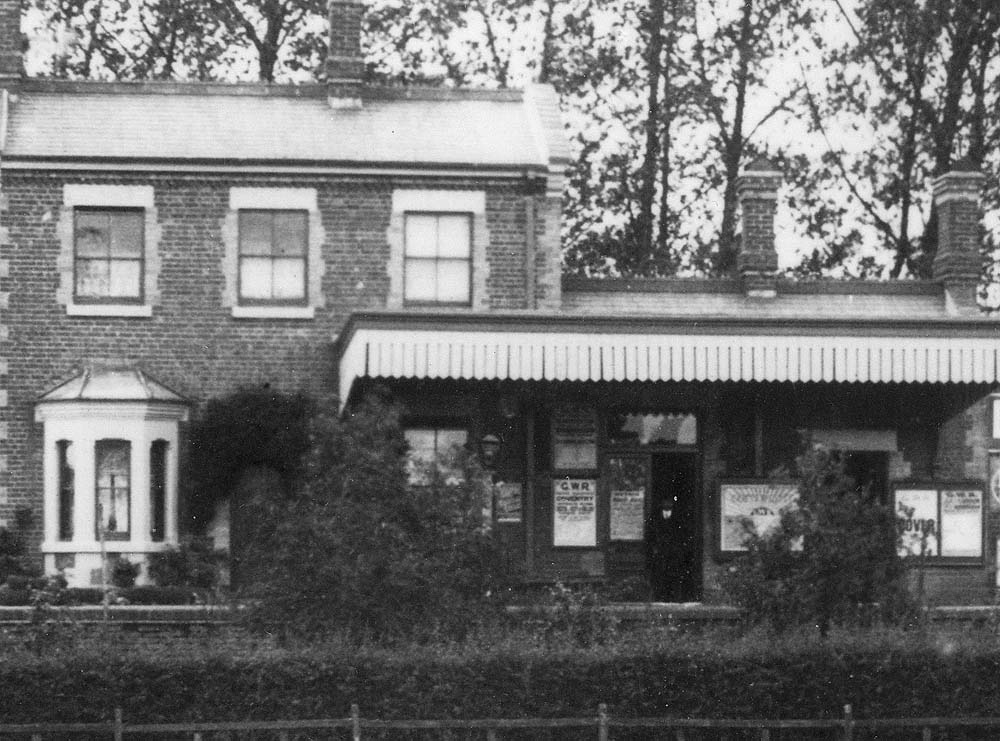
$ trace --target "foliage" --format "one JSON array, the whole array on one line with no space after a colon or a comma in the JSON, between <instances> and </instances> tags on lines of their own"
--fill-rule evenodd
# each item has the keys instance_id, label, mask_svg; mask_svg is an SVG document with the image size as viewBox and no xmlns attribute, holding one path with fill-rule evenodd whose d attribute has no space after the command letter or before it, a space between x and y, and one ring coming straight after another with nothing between
<instances>
[{"instance_id":1,"label":"foliage","mask_svg":"<svg viewBox=\"0 0 1000 741\"><path fill-rule=\"evenodd\" d=\"M439 629L460 631L494 584L498 553L483 520L484 495L482 474L473 461L467 461L465 481L455 481L438 473L421 486L408 486L404 463L405 444L394 408L371 398L340 419L333 404L322 408L309 425L312 445L303 482L290 496L266 492L255 505L262 514L255 542L249 545L245 596L258 606L250 612L254 625L282 625L291 635L312 635L343 627L359 634L384 635Z\"/></svg>"},{"instance_id":2,"label":"foliage","mask_svg":"<svg viewBox=\"0 0 1000 741\"><path fill-rule=\"evenodd\" d=\"M208 401L201 415L192 422L190 432L190 492L188 498L195 526L204 527L212 516L214 505L232 494L242 473L248 469L257 466L269 468L281 475L286 486L300 473L302 457L309 447L307 420L312 411L312 401L303 394L286 394L265 387L261 388L242 388L231 394Z\"/></svg>"},{"instance_id":3,"label":"foliage","mask_svg":"<svg viewBox=\"0 0 1000 741\"><path fill-rule=\"evenodd\" d=\"M133 562L125 558L119 558L114 560L111 570L111 583L114 587L121 588L128 588L133 587L141 569L141 565Z\"/></svg>"},{"instance_id":4,"label":"foliage","mask_svg":"<svg viewBox=\"0 0 1000 741\"><path fill-rule=\"evenodd\" d=\"M1000 286L1000 6L986 0L859 0L855 4L823 1L561 0L372 0L367 6L362 39L368 79L382 83L519 87L534 79L554 84L560 95L574 154L565 201L564 260L568 272L587 275L721 274L731 270L738 244L736 179L741 169L763 154L776 162L788 181L781 195L795 223L794 276L874 277L927 275L936 246L936 219L930 204L931 180L964 156L987 173L987 275ZM72 78L305 81L322 78L326 31L323 0L156 0L140 3L100 0L33 0L32 72ZM1000 289L992 288L986 300L1000 306Z\"/></svg>"},{"instance_id":5,"label":"foliage","mask_svg":"<svg viewBox=\"0 0 1000 741\"><path fill-rule=\"evenodd\" d=\"M752 531L748 534L748 552L731 563L726 576L727 588L736 603L745 608L752 620L766 621L779 630L797 623L815 625L824 636L833 624L856 623L876 618L892 622L907 616L911 603L905 587L905 569L897 554L898 528L892 509L874 499L871 492L858 490L851 479L844 474L843 465L836 452L815 446L798 459L799 506L782 513L780 526L770 533L758 534Z\"/></svg>"},{"instance_id":6,"label":"foliage","mask_svg":"<svg viewBox=\"0 0 1000 741\"><path fill-rule=\"evenodd\" d=\"M701 636L665 634L657 627L633 641L585 648L540 646L522 631L478 636L468 642L382 647L333 641L290 649L239 641L188 639L109 632L105 638L90 626L77 643L39 657L7 645L0 669L0 709L7 723L107 721L117 705L130 723L344 717L351 703L358 703L364 716L389 719L423 717L593 717L598 703L605 702L614 716L803 718L837 716L849 702L858 718L1000 716L1000 643L987 632L939 631L932 634L834 630L827 641L803 635L733 637L730 631L712 630Z\"/></svg>"},{"instance_id":7,"label":"foliage","mask_svg":"<svg viewBox=\"0 0 1000 741\"><path fill-rule=\"evenodd\" d=\"M599 591L586 585L578 586L558 582L548 589L548 602L543 604L541 626L546 638L551 641L568 639L573 646L586 647L603 644L613 639L619 626L617 618L604 608L608 605Z\"/></svg>"},{"instance_id":8,"label":"foliage","mask_svg":"<svg viewBox=\"0 0 1000 741\"><path fill-rule=\"evenodd\" d=\"M156 585L163 587L185 587L208 588L215 586L219 573L219 569L225 558L225 553L214 550L211 540L204 537L188 537L177 546L149 555L149 575Z\"/></svg>"}]
</instances>

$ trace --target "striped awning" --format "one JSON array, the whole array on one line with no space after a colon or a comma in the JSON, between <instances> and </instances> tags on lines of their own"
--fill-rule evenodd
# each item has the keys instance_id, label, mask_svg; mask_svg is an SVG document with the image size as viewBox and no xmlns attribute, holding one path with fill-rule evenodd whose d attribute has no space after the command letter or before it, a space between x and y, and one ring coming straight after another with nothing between
<instances>
[{"instance_id":1,"label":"striped awning","mask_svg":"<svg viewBox=\"0 0 1000 741\"><path fill-rule=\"evenodd\" d=\"M383 378L552 381L663 381L992 383L1000 380L1000 343L994 337L882 336L783 334L627 334L567 332L525 332L406 330L394 328L357 328L344 346L340 363L340 398L345 401L356 378Z\"/></svg>"}]
</instances>

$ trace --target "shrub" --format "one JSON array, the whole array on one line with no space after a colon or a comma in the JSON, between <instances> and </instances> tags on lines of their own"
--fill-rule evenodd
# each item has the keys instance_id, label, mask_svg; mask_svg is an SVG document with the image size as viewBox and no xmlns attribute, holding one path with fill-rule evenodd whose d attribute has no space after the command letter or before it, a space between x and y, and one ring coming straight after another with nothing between
<instances>
[{"instance_id":1,"label":"shrub","mask_svg":"<svg viewBox=\"0 0 1000 741\"><path fill-rule=\"evenodd\" d=\"M156 585L163 587L179 587L210 588L216 585L220 564L226 560L225 552L214 550L210 539L205 537L193 537L185 540L178 546L149 556L149 575Z\"/></svg>"},{"instance_id":2,"label":"shrub","mask_svg":"<svg viewBox=\"0 0 1000 741\"><path fill-rule=\"evenodd\" d=\"M140 565L132 562L124 558L118 558L114 560L111 572L111 582L113 586L120 588L128 588L133 587L141 569Z\"/></svg>"},{"instance_id":3,"label":"shrub","mask_svg":"<svg viewBox=\"0 0 1000 741\"><path fill-rule=\"evenodd\" d=\"M798 458L799 506L784 513L776 531L764 535L748 534L748 552L730 564L725 585L736 603L745 608L752 620L766 621L779 630L797 623L814 624L824 636L833 623L858 623L874 618L894 622L912 613L912 602L905 588L905 568L897 553L899 531L891 508L877 501L871 492L857 490L852 480L844 474L843 464L835 453L817 446Z\"/></svg>"},{"instance_id":4,"label":"shrub","mask_svg":"<svg viewBox=\"0 0 1000 741\"><path fill-rule=\"evenodd\" d=\"M308 421L313 411L313 402L306 395L281 393L266 387L260 388L243 388L227 396L210 400L200 416L192 421L190 432L190 489L188 497L193 525L203 527L211 518L215 504L231 495L241 474L249 468L262 467L278 471L288 487L299 473L302 457L309 448Z\"/></svg>"},{"instance_id":5,"label":"shrub","mask_svg":"<svg viewBox=\"0 0 1000 741\"><path fill-rule=\"evenodd\" d=\"M394 408L371 399L341 420L332 404L314 417L310 432L313 443L302 485L290 497L274 491L262 495L258 506L264 527L259 528L246 565L247 585L242 593L259 606L250 613L256 625L280 623L293 634L308 635L343 627L354 632L380 636L438 629L455 630L465 626L495 582L497 551L483 521L484 494L482 474L473 461L466 461L466 479L456 483L433 471L425 486L408 487L405 469L405 444Z\"/></svg>"}]
</instances>

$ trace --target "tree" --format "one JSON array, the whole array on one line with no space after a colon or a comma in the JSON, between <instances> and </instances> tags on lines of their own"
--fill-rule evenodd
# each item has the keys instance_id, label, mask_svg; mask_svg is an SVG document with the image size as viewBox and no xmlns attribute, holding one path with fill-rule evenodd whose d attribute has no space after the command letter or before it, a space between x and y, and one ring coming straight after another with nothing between
<instances>
[{"instance_id":1,"label":"tree","mask_svg":"<svg viewBox=\"0 0 1000 741\"><path fill-rule=\"evenodd\" d=\"M371 399L340 420L333 405L323 409L313 418L309 433L313 442L303 482L289 497L273 491L263 495L257 505L263 514L246 572L252 576L242 593L256 605L251 618L258 625L280 624L293 635L312 635L339 630L374 636L410 634L424 630L467 630L471 615L480 610L497 576L499 560L484 517L483 477L470 460L464 482L447 481L433 468L425 485L408 486L405 465L405 444L394 409Z\"/></svg>"},{"instance_id":2,"label":"tree","mask_svg":"<svg viewBox=\"0 0 1000 741\"><path fill-rule=\"evenodd\" d=\"M770 533L748 532L748 553L734 561L726 577L726 586L734 600L748 611L751 620L766 621L779 630L796 624L815 625L824 637L833 624L861 622L875 615L891 623L910 614L912 601L906 590L904 564L897 554L899 531L892 508L877 500L870 491L859 490L845 472L839 453L817 446L805 452L798 460L798 507L782 513L780 526Z\"/></svg>"},{"instance_id":3,"label":"tree","mask_svg":"<svg viewBox=\"0 0 1000 741\"><path fill-rule=\"evenodd\" d=\"M1000 158L987 143L1000 141L1000 6L990 0L864 0L853 17L839 3L827 11L844 15L854 33L853 41L827 50L825 63L832 72L824 90L810 89L809 98L813 127L827 139L827 152L802 183L802 192L820 193L819 199L806 196L804 203L812 215L806 226L809 233L840 245L813 255L810 272L823 272L849 258L865 239L862 231L843 223L862 221L878 234L886 258L859 265L858 274L928 277L937 244L937 222L929 196L931 181L963 156L989 173L993 182L1000 173ZM833 122L845 121L855 131L868 133L873 146L849 153L836 139ZM987 193L986 208L992 211L1000 206L995 189ZM841 204L848 200L860 206L860 213Z\"/></svg>"}]
</instances>

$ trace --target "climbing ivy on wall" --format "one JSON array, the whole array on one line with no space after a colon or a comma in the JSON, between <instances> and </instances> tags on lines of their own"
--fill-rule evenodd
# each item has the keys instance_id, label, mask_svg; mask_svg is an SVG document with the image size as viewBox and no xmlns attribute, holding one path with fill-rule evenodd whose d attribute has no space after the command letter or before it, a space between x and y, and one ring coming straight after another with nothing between
<instances>
[{"instance_id":1,"label":"climbing ivy on wall","mask_svg":"<svg viewBox=\"0 0 1000 741\"><path fill-rule=\"evenodd\" d=\"M309 422L315 410L315 401L303 393L286 393L266 387L240 389L229 395L209 400L190 425L187 494L191 523L196 530L202 530L210 519L216 503L230 496L236 487L243 472L250 468L259 467L272 469L279 474L287 489L299 474L303 457L309 446Z\"/></svg>"}]
</instances>

